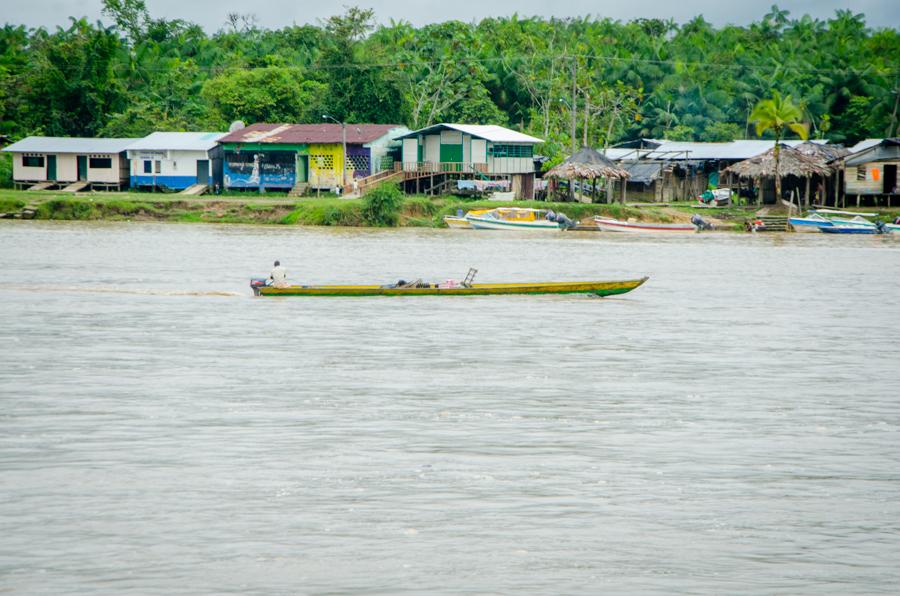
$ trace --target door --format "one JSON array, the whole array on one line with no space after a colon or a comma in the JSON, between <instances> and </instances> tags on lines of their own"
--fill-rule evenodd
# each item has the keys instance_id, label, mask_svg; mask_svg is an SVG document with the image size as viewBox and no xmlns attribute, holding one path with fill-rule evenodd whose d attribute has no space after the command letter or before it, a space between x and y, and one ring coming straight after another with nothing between
<instances>
[{"instance_id":1,"label":"door","mask_svg":"<svg viewBox=\"0 0 900 596\"><path fill-rule=\"evenodd\" d=\"M197 170L197 174L196 179L198 184L209 185L209 160L197 160L196 165Z\"/></svg>"},{"instance_id":2,"label":"door","mask_svg":"<svg viewBox=\"0 0 900 596\"><path fill-rule=\"evenodd\" d=\"M80 154L77 158L77 176L79 181L86 181L88 176L87 175L87 156L80 156Z\"/></svg>"},{"instance_id":3,"label":"door","mask_svg":"<svg viewBox=\"0 0 900 596\"><path fill-rule=\"evenodd\" d=\"M47 167L47 181L56 181L57 177L57 166L56 155L48 155L46 167Z\"/></svg>"},{"instance_id":4,"label":"door","mask_svg":"<svg viewBox=\"0 0 900 596\"><path fill-rule=\"evenodd\" d=\"M897 194L897 164L884 164L883 191L884 194Z\"/></svg>"},{"instance_id":5,"label":"door","mask_svg":"<svg viewBox=\"0 0 900 596\"><path fill-rule=\"evenodd\" d=\"M309 157L306 155L298 155L296 159L296 182L299 183L308 181L308 161Z\"/></svg>"}]
</instances>

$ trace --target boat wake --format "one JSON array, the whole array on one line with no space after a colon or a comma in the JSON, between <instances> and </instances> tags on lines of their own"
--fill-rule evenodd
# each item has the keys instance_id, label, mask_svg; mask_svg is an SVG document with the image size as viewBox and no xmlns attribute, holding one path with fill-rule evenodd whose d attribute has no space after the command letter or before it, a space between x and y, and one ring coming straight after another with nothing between
<instances>
[{"instance_id":1,"label":"boat wake","mask_svg":"<svg viewBox=\"0 0 900 596\"><path fill-rule=\"evenodd\" d=\"M120 288L112 287L108 288L98 287L70 286L40 286L30 285L28 286L5 286L9 290L31 292L89 293L160 296L187 296L210 297L216 296L231 297L246 296L246 293L222 291L203 291L148 289Z\"/></svg>"}]
</instances>

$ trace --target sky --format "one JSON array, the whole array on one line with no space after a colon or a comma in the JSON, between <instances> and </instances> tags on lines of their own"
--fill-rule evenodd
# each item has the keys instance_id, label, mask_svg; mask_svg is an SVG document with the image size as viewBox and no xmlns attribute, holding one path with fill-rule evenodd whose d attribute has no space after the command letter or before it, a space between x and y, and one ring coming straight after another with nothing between
<instances>
[{"instance_id":1,"label":"sky","mask_svg":"<svg viewBox=\"0 0 900 596\"><path fill-rule=\"evenodd\" d=\"M539 15L549 17L599 16L622 20L641 18L672 18L682 23L700 14L715 25L733 24L744 25L765 15L773 3L790 12L792 17L808 14L823 19L831 17L837 9L848 9L865 14L868 26L900 28L900 0L731 0L643 0L632 2L624 0L493 0L428 0L412 1L384 0L343 0L339 2L319 0L145 0L152 17L185 20L199 24L211 33L223 27L227 13L254 14L259 27L278 28L292 24L316 24L319 19L343 12L344 4L374 9L378 22L387 23L391 20L405 20L417 25L450 20L472 21L491 16L509 16L515 12L523 16ZM69 16L85 16L91 21L101 19L102 0L0 0L0 23L21 24L31 27L53 28L67 25Z\"/></svg>"}]
</instances>

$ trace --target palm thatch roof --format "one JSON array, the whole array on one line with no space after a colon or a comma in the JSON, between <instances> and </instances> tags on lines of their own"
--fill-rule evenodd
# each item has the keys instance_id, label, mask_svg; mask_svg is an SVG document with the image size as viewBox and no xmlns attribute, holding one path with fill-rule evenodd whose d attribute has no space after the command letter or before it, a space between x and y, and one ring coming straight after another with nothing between
<instances>
[{"instance_id":1,"label":"palm thatch roof","mask_svg":"<svg viewBox=\"0 0 900 596\"><path fill-rule=\"evenodd\" d=\"M821 161L823 165L835 160L849 155L850 151L841 145L836 145L815 143L808 141L794 147L794 149L807 156L812 157Z\"/></svg>"},{"instance_id":2,"label":"palm thatch roof","mask_svg":"<svg viewBox=\"0 0 900 596\"><path fill-rule=\"evenodd\" d=\"M629 175L628 171L620 167L599 152L589 147L582 147L579 151L567 158L560 164L546 172L545 177L571 179L592 179L602 177L613 179L627 179Z\"/></svg>"},{"instance_id":3,"label":"palm thatch roof","mask_svg":"<svg viewBox=\"0 0 900 596\"><path fill-rule=\"evenodd\" d=\"M786 145L780 145L780 159L779 172L781 177L792 175L800 177L805 177L813 175L828 175L832 172L821 160L804 154L797 150ZM738 175L745 178L774 177L775 173L775 147L757 156L737 163L725 169L724 172Z\"/></svg>"}]
</instances>

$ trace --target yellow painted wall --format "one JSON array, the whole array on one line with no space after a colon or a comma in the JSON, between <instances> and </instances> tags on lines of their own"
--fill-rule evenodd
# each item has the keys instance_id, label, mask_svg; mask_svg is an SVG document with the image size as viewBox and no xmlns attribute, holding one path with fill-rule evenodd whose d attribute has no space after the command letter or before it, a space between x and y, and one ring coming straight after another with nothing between
<instances>
[{"instance_id":1,"label":"yellow painted wall","mask_svg":"<svg viewBox=\"0 0 900 596\"><path fill-rule=\"evenodd\" d=\"M341 144L310 144L308 148L310 173L309 182L312 187L329 188L342 184L343 156L343 148Z\"/></svg>"}]
</instances>

